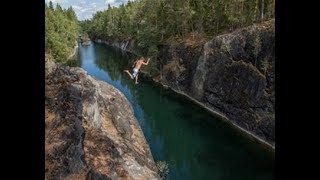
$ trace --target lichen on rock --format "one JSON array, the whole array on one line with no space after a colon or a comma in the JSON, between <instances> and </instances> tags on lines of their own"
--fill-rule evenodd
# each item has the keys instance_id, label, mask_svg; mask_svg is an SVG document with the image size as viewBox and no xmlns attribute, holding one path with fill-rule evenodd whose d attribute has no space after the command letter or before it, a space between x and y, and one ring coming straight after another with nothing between
<instances>
[{"instance_id":1,"label":"lichen on rock","mask_svg":"<svg viewBox=\"0 0 320 180\"><path fill-rule=\"evenodd\" d=\"M58 64L48 60L49 64L48 72L46 76L45 105L45 175L46 179L139 179L159 179L156 166L149 147L145 139L142 131L135 117L131 106L125 96L114 87L104 82L95 79L90 76L81 68L72 68Z\"/></svg>"}]
</instances>

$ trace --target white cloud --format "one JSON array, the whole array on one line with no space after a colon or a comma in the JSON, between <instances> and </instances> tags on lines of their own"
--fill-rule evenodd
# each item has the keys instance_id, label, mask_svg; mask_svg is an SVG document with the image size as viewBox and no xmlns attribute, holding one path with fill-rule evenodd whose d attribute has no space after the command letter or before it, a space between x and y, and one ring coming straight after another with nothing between
<instances>
[{"instance_id":1,"label":"white cloud","mask_svg":"<svg viewBox=\"0 0 320 180\"><path fill-rule=\"evenodd\" d=\"M93 17L91 16L98 11L102 11L106 9L107 9L109 3L112 7L113 6L117 7L123 3L127 3L129 1L127 0L51 0L52 1L54 5L58 3L59 4L64 8L68 8L68 7L72 6L76 13L79 20L82 20ZM47 4L50 0L45 0L45 1ZM130 0L131 2L135 0Z\"/></svg>"},{"instance_id":2,"label":"white cloud","mask_svg":"<svg viewBox=\"0 0 320 180\"><path fill-rule=\"evenodd\" d=\"M110 4L110 6L113 6L118 7L122 4L125 3L125 4L129 1L127 0L106 0L105 3L106 5ZM133 1L135 0L131 0L131 2Z\"/></svg>"},{"instance_id":3,"label":"white cloud","mask_svg":"<svg viewBox=\"0 0 320 180\"><path fill-rule=\"evenodd\" d=\"M72 7L75 11L83 9L82 8L82 7L75 5L72 6Z\"/></svg>"},{"instance_id":4,"label":"white cloud","mask_svg":"<svg viewBox=\"0 0 320 180\"><path fill-rule=\"evenodd\" d=\"M86 8L83 8L79 10L82 12L86 12L90 11L94 12L94 8L90 7Z\"/></svg>"},{"instance_id":5,"label":"white cloud","mask_svg":"<svg viewBox=\"0 0 320 180\"><path fill-rule=\"evenodd\" d=\"M53 2L51 3L57 4L55 3L61 4L66 3L69 1L67 0L51 0ZM50 0L46 0L46 2L49 2Z\"/></svg>"},{"instance_id":6,"label":"white cloud","mask_svg":"<svg viewBox=\"0 0 320 180\"><path fill-rule=\"evenodd\" d=\"M105 4L109 5L107 4L113 5L115 1L116 0L106 0L105 3Z\"/></svg>"},{"instance_id":7,"label":"white cloud","mask_svg":"<svg viewBox=\"0 0 320 180\"><path fill-rule=\"evenodd\" d=\"M92 3L89 5L96 8L97 7L97 3Z\"/></svg>"}]
</instances>

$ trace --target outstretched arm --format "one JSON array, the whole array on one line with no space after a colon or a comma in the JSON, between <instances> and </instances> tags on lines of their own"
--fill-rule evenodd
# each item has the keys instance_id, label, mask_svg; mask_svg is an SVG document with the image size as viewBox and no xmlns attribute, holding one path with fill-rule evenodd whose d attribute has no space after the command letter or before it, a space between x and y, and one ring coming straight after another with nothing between
<instances>
[{"instance_id":1,"label":"outstretched arm","mask_svg":"<svg viewBox=\"0 0 320 180\"><path fill-rule=\"evenodd\" d=\"M146 63L144 61L143 63L144 65L148 65L148 64L150 60L150 59L149 57Z\"/></svg>"}]
</instances>

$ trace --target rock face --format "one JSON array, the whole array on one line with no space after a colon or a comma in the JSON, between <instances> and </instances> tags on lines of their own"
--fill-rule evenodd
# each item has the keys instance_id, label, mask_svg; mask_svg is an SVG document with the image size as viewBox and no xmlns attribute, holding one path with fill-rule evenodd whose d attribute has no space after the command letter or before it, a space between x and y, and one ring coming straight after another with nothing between
<instances>
[{"instance_id":1,"label":"rock face","mask_svg":"<svg viewBox=\"0 0 320 180\"><path fill-rule=\"evenodd\" d=\"M275 69L275 42L274 19L237 30L236 31L218 36L207 42L202 40L196 44L189 41L160 45L158 59L162 65L159 77L153 77L153 80L189 96L208 108L213 110L226 117L233 123L274 146L275 138L275 119L274 115L275 103L274 85ZM134 52L134 40L120 41L108 41L96 40L96 42L103 43L130 52ZM141 72L142 77L149 78L148 74Z\"/></svg>"},{"instance_id":2,"label":"rock face","mask_svg":"<svg viewBox=\"0 0 320 180\"><path fill-rule=\"evenodd\" d=\"M197 100L206 106L225 115L229 120L241 127L273 145L275 140L274 102L274 70L275 52L274 45L275 41L274 26L274 19L263 23L237 30L231 33L218 36L207 42L201 43L195 46L184 42L172 45L162 45L159 58L163 65L161 77L157 77L156 79L178 91L182 92Z\"/></svg>"},{"instance_id":3,"label":"rock face","mask_svg":"<svg viewBox=\"0 0 320 180\"><path fill-rule=\"evenodd\" d=\"M78 47L79 49L78 44L76 40L75 45L73 49L73 52L69 55L67 59L69 60L72 59L76 58L78 50Z\"/></svg>"},{"instance_id":4,"label":"rock face","mask_svg":"<svg viewBox=\"0 0 320 180\"><path fill-rule=\"evenodd\" d=\"M133 114L133 109L123 94L112 86L104 82L97 80L86 74L84 70L80 68L72 68L48 61L48 69L46 77L45 117L45 175L46 179L152 179L159 179L156 166L151 154L150 150L139 125Z\"/></svg>"},{"instance_id":5,"label":"rock face","mask_svg":"<svg viewBox=\"0 0 320 180\"><path fill-rule=\"evenodd\" d=\"M135 51L135 40L133 39L124 40L120 41L110 41L106 40L96 39L95 42L98 43L103 43L110 46L115 47L128 52L134 53Z\"/></svg>"}]
</instances>

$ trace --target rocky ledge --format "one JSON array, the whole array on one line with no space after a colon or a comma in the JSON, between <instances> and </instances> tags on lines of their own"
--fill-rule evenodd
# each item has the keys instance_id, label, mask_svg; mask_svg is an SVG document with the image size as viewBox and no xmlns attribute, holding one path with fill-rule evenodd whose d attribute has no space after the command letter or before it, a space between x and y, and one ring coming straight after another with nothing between
<instances>
[{"instance_id":1,"label":"rocky ledge","mask_svg":"<svg viewBox=\"0 0 320 180\"><path fill-rule=\"evenodd\" d=\"M188 40L174 44L162 45L158 58L163 66L161 76L157 77L159 81L175 90L184 94L196 100L206 107L225 116L233 124L252 134L260 140L266 143L274 148L275 140L275 93L274 89L275 79L275 42L274 19L236 30L230 33L218 35L209 41L200 42L199 44L190 44Z\"/></svg>"},{"instance_id":2,"label":"rocky ledge","mask_svg":"<svg viewBox=\"0 0 320 180\"><path fill-rule=\"evenodd\" d=\"M47 68L45 92L45 175L46 179L147 179L159 179L156 166L149 148L142 131L137 121L134 116L133 110L125 96L112 86L104 82L95 79L90 76L81 68L73 68L55 63L51 61L47 61Z\"/></svg>"}]
</instances>

